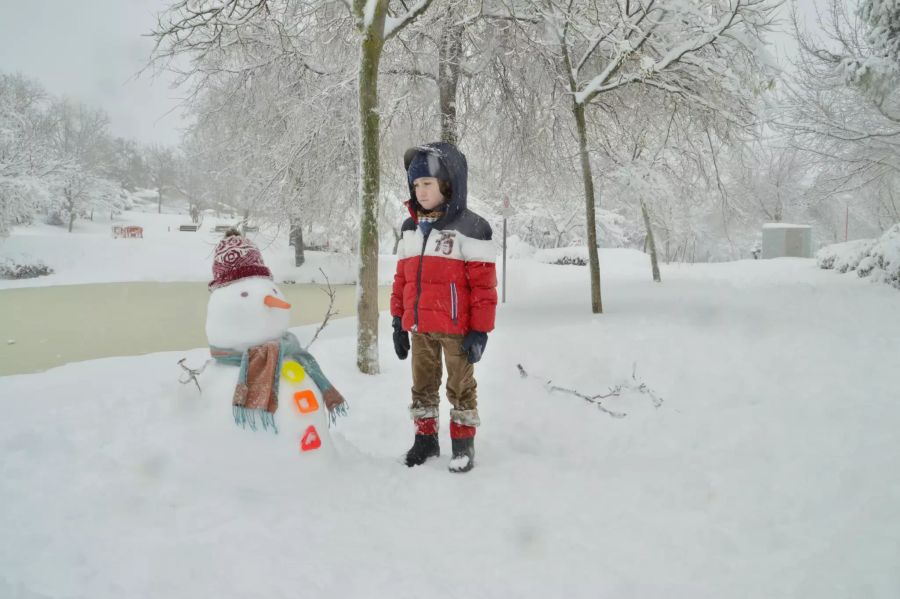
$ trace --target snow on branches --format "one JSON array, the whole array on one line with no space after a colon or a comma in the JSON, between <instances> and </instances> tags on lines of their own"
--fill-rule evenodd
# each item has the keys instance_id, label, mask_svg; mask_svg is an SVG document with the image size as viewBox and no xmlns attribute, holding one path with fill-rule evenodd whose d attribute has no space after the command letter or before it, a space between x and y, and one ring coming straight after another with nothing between
<instances>
[{"instance_id":1,"label":"snow on branches","mask_svg":"<svg viewBox=\"0 0 900 599\"><path fill-rule=\"evenodd\" d=\"M631 379L608 388L606 393L590 395L568 388L554 385L552 379L547 380L542 384L549 394L556 392L575 396L594 406L599 410L614 418L624 418L627 413L611 410L603 405L601 401L609 398L622 396L623 392L632 392L648 396L655 408L659 408L663 403L663 399L659 396L643 382L636 377L636 363L632 371ZM521 364L517 364L517 368L521 377L525 379L537 378L534 374L529 374Z\"/></svg>"}]
</instances>

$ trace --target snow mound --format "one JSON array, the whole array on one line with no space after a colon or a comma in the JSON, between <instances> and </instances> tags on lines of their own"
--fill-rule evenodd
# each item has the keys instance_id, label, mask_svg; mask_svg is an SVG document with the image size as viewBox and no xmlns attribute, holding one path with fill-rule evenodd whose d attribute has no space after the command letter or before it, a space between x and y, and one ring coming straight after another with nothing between
<instances>
[{"instance_id":1,"label":"snow mound","mask_svg":"<svg viewBox=\"0 0 900 599\"><path fill-rule=\"evenodd\" d=\"M830 245L822 248L816 255L817 263L820 268L827 269L833 269L843 273L856 269L862 259L866 257L876 242L870 239L861 239Z\"/></svg>"},{"instance_id":2,"label":"snow mound","mask_svg":"<svg viewBox=\"0 0 900 599\"><path fill-rule=\"evenodd\" d=\"M826 246L817 253L817 262L820 268L837 270L842 273L856 270L858 277L868 277L874 281L889 284L900 289L900 222L892 227L879 238L858 240Z\"/></svg>"}]
</instances>

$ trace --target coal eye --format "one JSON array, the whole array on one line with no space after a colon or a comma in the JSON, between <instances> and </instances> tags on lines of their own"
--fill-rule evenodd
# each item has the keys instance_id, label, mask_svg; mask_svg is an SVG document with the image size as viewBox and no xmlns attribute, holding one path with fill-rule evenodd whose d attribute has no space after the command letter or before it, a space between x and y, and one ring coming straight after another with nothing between
<instances>
[{"instance_id":1,"label":"coal eye","mask_svg":"<svg viewBox=\"0 0 900 599\"><path fill-rule=\"evenodd\" d=\"M278 294L278 290L274 288L272 289L273 293L277 295Z\"/></svg>"},{"instance_id":2,"label":"coal eye","mask_svg":"<svg viewBox=\"0 0 900 599\"><path fill-rule=\"evenodd\" d=\"M248 295L249 295L247 291L244 291L240 293L241 297L248 297Z\"/></svg>"}]
</instances>

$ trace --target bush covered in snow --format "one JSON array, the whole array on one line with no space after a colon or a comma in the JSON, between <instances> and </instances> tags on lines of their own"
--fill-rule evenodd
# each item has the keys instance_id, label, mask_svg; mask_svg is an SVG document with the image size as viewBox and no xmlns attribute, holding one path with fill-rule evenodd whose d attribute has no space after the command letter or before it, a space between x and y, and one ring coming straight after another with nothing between
<instances>
[{"instance_id":1,"label":"bush covered in snow","mask_svg":"<svg viewBox=\"0 0 900 599\"><path fill-rule=\"evenodd\" d=\"M816 254L817 262L820 268L827 269L833 269L843 273L856 269L861 261L866 257L874 245L876 240L868 239L860 239L831 245L824 247Z\"/></svg>"},{"instance_id":2,"label":"bush covered in snow","mask_svg":"<svg viewBox=\"0 0 900 599\"><path fill-rule=\"evenodd\" d=\"M47 266L40 262L33 264L21 264L9 259L0 262L0 279L26 279L53 274L53 270Z\"/></svg>"},{"instance_id":3,"label":"bush covered in snow","mask_svg":"<svg viewBox=\"0 0 900 599\"><path fill-rule=\"evenodd\" d=\"M548 264L567 265L576 265L583 266L588 264L587 249L584 245L574 247L558 248L538 250L534 255L534 259L540 262Z\"/></svg>"},{"instance_id":4,"label":"bush covered in snow","mask_svg":"<svg viewBox=\"0 0 900 599\"><path fill-rule=\"evenodd\" d=\"M869 277L873 280L890 284L900 290L900 222L891 228L876 240L858 240L826 246L817 253L817 262L820 267L826 269L833 269L843 273L855 270L860 277Z\"/></svg>"}]
</instances>

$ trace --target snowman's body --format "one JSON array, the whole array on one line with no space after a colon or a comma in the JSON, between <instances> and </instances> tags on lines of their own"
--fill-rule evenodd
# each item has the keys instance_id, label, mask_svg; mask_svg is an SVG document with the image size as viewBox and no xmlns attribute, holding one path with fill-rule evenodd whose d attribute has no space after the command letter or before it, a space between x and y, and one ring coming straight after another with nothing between
<instances>
[{"instance_id":1,"label":"snowman's body","mask_svg":"<svg viewBox=\"0 0 900 599\"><path fill-rule=\"evenodd\" d=\"M320 390L301 365L285 355L278 373L278 407L274 415L275 431L265 430L258 421L255 431L249 428L245 430L235 422L232 403L240 369L237 365L212 361L198 378L204 405L216 427L228 427L234 434L254 437L249 443L271 443L283 445L285 450L307 457L329 454L332 448L328 432L329 416ZM290 307L275 284L266 278L254 277L240 280L212 291L208 306L206 330L210 346L225 348L239 352L280 338L288 328Z\"/></svg>"}]
</instances>

